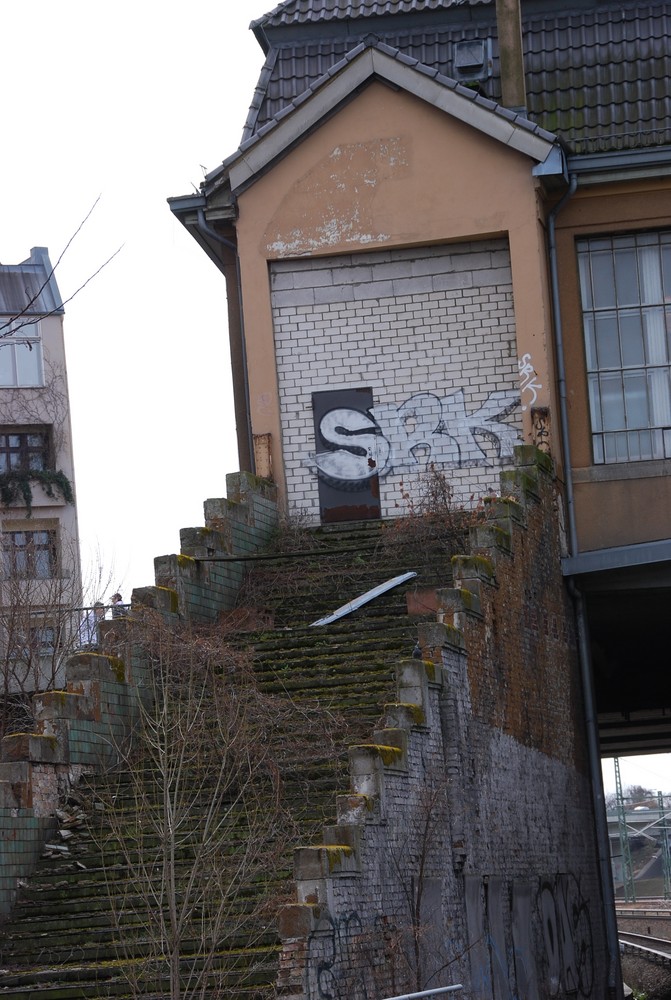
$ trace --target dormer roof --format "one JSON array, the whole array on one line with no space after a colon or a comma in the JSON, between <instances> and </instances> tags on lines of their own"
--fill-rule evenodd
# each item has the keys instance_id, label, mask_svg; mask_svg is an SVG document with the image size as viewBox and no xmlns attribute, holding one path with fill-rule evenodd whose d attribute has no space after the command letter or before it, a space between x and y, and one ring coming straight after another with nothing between
<instances>
[{"instance_id":1,"label":"dormer roof","mask_svg":"<svg viewBox=\"0 0 671 1000\"><path fill-rule=\"evenodd\" d=\"M369 37L347 52L340 61L332 66L304 92L282 107L275 117L241 143L238 150L205 178L203 190L208 196L225 180L234 193L243 189L297 141L311 130L360 87L376 79L385 81L426 101L445 113L530 158L538 164L544 163L557 148L556 137L539 126L450 79L374 38Z\"/></svg>"},{"instance_id":2,"label":"dormer roof","mask_svg":"<svg viewBox=\"0 0 671 1000\"><path fill-rule=\"evenodd\" d=\"M528 120L557 136L576 154L618 151L671 144L671 7L666 2L625 3L575 0L571 3L522 0L522 20ZM242 138L253 136L340 62L371 32L383 43L445 78L467 82L496 105L501 103L501 84L494 0L287 0L250 25L267 55ZM460 46L469 42L481 42L488 54L486 67L467 81L459 70Z\"/></svg>"},{"instance_id":3,"label":"dormer roof","mask_svg":"<svg viewBox=\"0 0 671 1000\"><path fill-rule=\"evenodd\" d=\"M13 317L21 315L32 316L41 316L64 312L63 304L46 247L33 247L29 259L14 265L0 265L0 315Z\"/></svg>"}]
</instances>

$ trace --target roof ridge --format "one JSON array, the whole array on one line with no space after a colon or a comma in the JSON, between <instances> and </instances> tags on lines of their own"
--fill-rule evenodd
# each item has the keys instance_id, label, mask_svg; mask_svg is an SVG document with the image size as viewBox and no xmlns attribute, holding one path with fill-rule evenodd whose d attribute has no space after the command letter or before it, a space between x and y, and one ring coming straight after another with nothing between
<instances>
[{"instance_id":1,"label":"roof ridge","mask_svg":"<svg viewBox=\"0 0 671 1000\"><path fill-rule=\"evenodd\" d=\"M283 24L315 22L333 20L358 20L363 18L397 14L416 13L428 10L447 9L459 6L490 6L494 0L284 0L274 8L251 23L249 27L253 30Z\"/></svg>"},{"instance_id":2,"label":"roof ridge","mask_svg":"<svg viewBox=\"0 0 671 1000\"><path fill-rule=\"evenodd\" d=\"M286 118L369 48L375 49L384 55L432 79L437 83L515 126L547 142L555 143L558 137L522 115L478 94L470 88L438 72L435 68L421 63L416 59L387 44L371 33L351 49L305 90L285 105L256 131L244 138L237 150L225 159L221 165L206 175L203 183L205 187L219 180L223 171L243 154L253 147L270 133Z\"/></svg>"}]
</instances>

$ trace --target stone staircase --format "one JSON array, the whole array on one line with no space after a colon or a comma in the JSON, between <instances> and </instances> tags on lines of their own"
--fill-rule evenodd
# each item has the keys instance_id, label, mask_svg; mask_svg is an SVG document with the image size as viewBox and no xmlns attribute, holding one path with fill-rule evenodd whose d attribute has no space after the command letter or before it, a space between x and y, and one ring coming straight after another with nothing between
<instances>
[{"instance_id":1,"label":"stone staircase","mask_svg":"<svg viewBox=\"0 0 671 1000\"><path fill-rule=\"evenodd\" d=\"M251 563L240 601L255 608L269 626L232 635L234 645L253 650L255 673L261 690L307 712L316 702L334 717L336 749L305 762L288 753L282 763L284 787L304 844L316 840L324 824L336 816L335 795L346 783L348 745L369 737L393 688L396 663L410 656L417 639L417 621L435 619L435 609L423 604L424 594L451 584L450 552L460 547L452 531L449 546L435 536L401 532L398 526L371 522L304 532L303 549L265 553ZM143 903L128 880L123 853L115 850L105 812L113 798L115 813L126 812L131 823L133 803L127 774L115 772L90 777L65 805L61 827L73 835L44 853L33 876L24 882L13 916L0 931L0 998L55 1000L101 997L166 997L166 982L158 973L133 991L129 986L129 971L140 965L146 948L142 915ZM285 861L263 881L242 887L236 898L235 932L221 941L213 972L211 994L255 998L269 996L276 976L279 942L273 921L259 931L258 921L245 924L245 912L256 913L258 898L290 889L292 858L288 849ZM417 572L419 576L329 626L312 627L308 624L405 569ZM408 594L415 609L426 613L407 615ZM216 993L215 982L228 992Z\"/></svg>"}]
</instances>

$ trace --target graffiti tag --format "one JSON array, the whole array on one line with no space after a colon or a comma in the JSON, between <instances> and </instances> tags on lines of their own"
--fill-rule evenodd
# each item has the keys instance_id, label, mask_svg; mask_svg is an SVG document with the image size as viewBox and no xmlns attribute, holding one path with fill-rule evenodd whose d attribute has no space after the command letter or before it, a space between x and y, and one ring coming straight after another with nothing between
<instances>
[{"instance_id":1,"label":"graffiti tag","mask_svg":"<svg viewBox=\"0 0 671 1000\"><path fill-rule=\"evenodd\" d=\"M537 910L542 928L545 962L539 962L535 941L531 884L527 881L513 881L509 917L511 926L513 971L506 935L506 899L502 879L490 878L486 884L476 875L466 879L466 906L472 986L475 997L506 996L524 1000L539 1000L562 993L588 999L593 992L594 977L592 929L588 903L582 895L578 881L569 874L559 874L552 878L543 880L538 885Z\"/></svg>"},{"instance_id":2,"label":"graffiti tag","mask_svg":"<svg viewBox=\"0 0 671 1000\"><path fill-rule=\"evenodd\" d=\"M518 362L518 367L520 379L522 397L526 391L532 394L529 402L522 405L522 410L526 411L529 407L534 406L538 397L538 393L542 388L542 384L538 381L538 377L531 360L531 355L526 352Z\"/></svg>"},{"instance_id":3,"label":"graffiti tag","mask_svg":"<svg viewBox=\"0 0 671 1000\"><path fill-rule=\"evenodd\" d=\"M358 967L357 956L357 941L362 932L362 922L357 912L353 911L335 920L328 916L322 918L317 929L309 936L308 945L307 968L308 973L307 992L308 997L323 1000L349 1000L353 993L353 986L357 990L356 995L364 1000L369 996L364 976Z\"/></svg>"},{"instance_id":4,"label":"graffiti tag","mask_svg":"<svg viewBox=\"0 0 671 1000\"><path fill-rule=\"evenodd\" d=\"M327 448L307 458L305 463L320 476L341 483L354 483L404 470L418 471L431 465L443 468L457 468L492 465L510 458L519 437L517 429L503 421L519 403L518 395L505 390L493 391L478 410L467 412L463 388L441 399L432 392L419 392L400 404L379 404L365 411L349 408L337 408L325 413L318 430ZM496 451L495 459L488 451L482 439L486 439Z\"/></svg>"}]
</instances>

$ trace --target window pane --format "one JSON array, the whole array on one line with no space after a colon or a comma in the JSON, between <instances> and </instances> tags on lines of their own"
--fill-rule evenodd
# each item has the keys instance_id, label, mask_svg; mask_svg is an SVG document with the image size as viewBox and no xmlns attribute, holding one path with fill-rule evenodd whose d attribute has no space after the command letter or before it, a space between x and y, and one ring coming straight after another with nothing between
<instances>
[{"instance_id":1,"label":"window pane","mask_svg":"<svg viewBox=\"0 0 671 1000\"><path fill-rule=\"evenodd\" d=\"M599 384L599 379L598 375L592 375L588 377L588 385L592 426L593 430L598 431L602 431L600 393Z\"/></svg>"},{"instance_id":2,"label":"window pane","mask_svg":"<svg viewBox=\"0 0 671 1000\"><path fill-rule=\"evenodd\" d=\"M642 313L643 326L648 364L666 364L668 359L666 330L664 309L660 308L647 309Z\"/></svg>"},{"instance_id":3,"label":"window pane","mask_svg":"<svg viewBox=\"0 0 671 1000\"><path fill-rule=\"evenodd\" d=\"M625 416L622 377L618 374L601 376L600 385L601 405L604 430L617 430L625 428Z\"/></svg>"},{"instance_id":4,"label":"window pane","mask_svg":"<svg viewBox=\"0 0 671 1000\"><path fill-rule=\"evenodd\" d=\"M41 344L37 343L29 344L16 344L17 385L21 386L38 386L42 384L41 354Z\"/></svg>"},{"instance_id":5,"label":"window pane","mask_svg":"<svg viewBox=\"0 0 671 1000\"><path fill-rule=\"evenodd\" d=\"M587 253L579 253L578 259L580 278L580 284L582 296L582 307L585 311L593 308L590 265L590 259Z\"/></svg>"},{"instance_id":6,"label":"window pane","mask_svg":"<svg viewBox=\"0 0 671 1000\"><path fill-rule=\"evenodd\" d=\"M602 439L600 435L593 435L593 460L595 464L604 464L604 455Z\"/></svg>"},{"instance_id":7,"label":"window pane","mask_svg":"<svg viewBox=\"0 0 671 1000\"><path fill-rule=\"evenodd\" d=\"M615 277L618 306L626 306L640 303L638 281L636 251L632 250L619 250L615 255Z\"/></svg>"},{"instance_id":8,"label":"window pane","mask_svg":"<svg viewBox=\"0 0 671 1000\"><path fill-rule=\"evenodd\" d=\"M12 343L0 343L0 385L5 386L12 386L16 385L16 379L14 371L14 347Z\"/></svg>"},{"instance_id":9,"label":"window pane","mask_svg":"<svg viewBox=\"0 0 671 1000\"><path fill-rule=\"evenodd\" d=\"M586 353L586 361L588 370L595 370L598 368L596 342L593 319L592 315L585 315L584 322L585 343Z\"/></svg>"},{"instance_id":10,"label":"window pane","mask_svg":"<svg viewBox=\"0 0 671 1000\"><path fill-rule=\"evenodd\" d=\"M671 298L671 246L667 244L668 245L663 246L661 251L662 257L662 263L663 285L665 299L668 300Z\"/></svg>"},{"instance_id":11,"label":"window pane","mask_svg":"<svg viewBox=\"0 0 671 1000\"><path fill-rule=\"evenodd\" d=\"M609 312L595 317L598 364L599 369L610 368L621 368L619 341L616 317L615 312Z\"/></svg>"},{"instance_id":12,"label":"window pane","mask_svg":"<svg viewBox=\"0 0 671 1000\"><path fill-rule=\"evenodd\" d=\"M641 303L646 304L658 304L662 302L662 278L659 248L655 245L641 248L639 252L639 263L641 283Z\"/></svg>"},{"instance_id":13,"label":"window pane","mask_svg":"<svg viewBox=\"0 0 671 1000\"><path fill-rule=\"evenodd\" d=\"M595 308L611 308L616 304L612 252L592 254L591 260L592 264L592 280Z\"/></svg>"},{"instance_id":14,"label":"window pane","mask_svg":"<svg viewBox=\"0 0 671 1000\"><path fill-rule=\"evenodd\" d=\"M583 316L588 385L595 462L643 460L671 456L671 230L578 240L577 248Z\"/></svg>"},{"instance_id":15,"label":"window pane","mask_svg":"<svg viewBox=\"0 0 671 1000\"><path fill-rule=\"evenodd\" d=\"M671 427L671 400L668 368L661 368L648 371L648 382L651 407L651 425L658 427Z\"/></svg>"},{"instance_id":16,"label":"window pane","mask_svg":"<svg viewBox=\"0 0 671 1000\"><path fill-rule=\"evenodd\" d=\"M37 549L34 554L35 558L35 571L34 576L38 579L48 579L51 575L51 566L50 551L43 549Z\"/></svg>"},{"instance_id":17,"label":"window pane","mask_svg":"<svg viewBox=\"0 0 671 1000\"><path fill-rule=\"evenodd\" d=\"M617 462L616 438L615 434L610 433L603 436L605 459L606 464L607 463Z\"/></svg>"},{"instance_id":18,"label":"window pane","mask_svg":"<svg viewBox=\"0 0 671 1000\"><path fill-rule=\"evenodd\" d=\"M622 356L622 364L626 366L645 365L645 355L640 312L636 312L630 311L620 314L620 333Z\"/></svg>"},{"instance_id":19,"label":"window pane","mask_svg":"<svg viewBox=\"0 0 671 1000\"><path fill-rule=\"evenodd\" d=\"M644 371L624 373L624 386L626 413L626 426L633 428L646 428L649 424L647 397L647 380Z\"/></svg>"}]
</instances>

